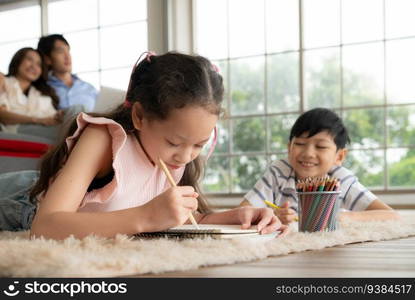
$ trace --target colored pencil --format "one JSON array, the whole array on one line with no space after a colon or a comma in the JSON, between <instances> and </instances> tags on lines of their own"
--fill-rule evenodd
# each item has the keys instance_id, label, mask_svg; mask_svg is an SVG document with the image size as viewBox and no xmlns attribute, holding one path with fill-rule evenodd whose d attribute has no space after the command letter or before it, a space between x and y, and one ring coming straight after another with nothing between
<instances>
[{"instance_id":1,"label":"colored pencil","mask_svg":"<svg viewBox=\"0 0 415 300\"><path fill-rule=\"evenodd\" d=\"M161 168L164 172L168 180L172 186L176 186L176 184L172 176L167 167L161 158L159 158L159 163ZM191 212L190 211L189 218L190 220L194 226L198 229L199 229L199 227Z\"/></svg>"},{"instance_id":2,"label":"colored pencil","mask_svg":"<svg viewBox=\"0 0 415 300\"><path fill-rule=\"evenodd\" d=\"M300 214L299 229L302 231L312 231L332 230L336 229L336 218L338 209L340 205L340 201L337 200L338 193L332 193L339 191L340 183L338 179L324 175L326 176L312 178L308 177L297 181L296 188L299 199L299 216Z\"/></svg>"}]
</instances>

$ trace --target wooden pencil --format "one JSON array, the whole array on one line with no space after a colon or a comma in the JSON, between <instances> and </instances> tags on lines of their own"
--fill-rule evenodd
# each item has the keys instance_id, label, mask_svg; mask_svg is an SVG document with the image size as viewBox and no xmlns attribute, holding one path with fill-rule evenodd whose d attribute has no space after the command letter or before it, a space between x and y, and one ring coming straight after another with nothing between
<instances>
[{"instance_id":1,"label":"wooden pencil","mask_svg":"<svg viewBox=\"0 0 415 300\"><path fill-rule=\"evenodd\" d=\"M167 167L161 158L159 158L159 162L160 166L164 172L168 180L172 186L176 186L176 184L172 176ZM190 212L189 216L190 220L194 226L198 229L199 229L199 227L191 212Z\"/></svg>"}]
</instances>

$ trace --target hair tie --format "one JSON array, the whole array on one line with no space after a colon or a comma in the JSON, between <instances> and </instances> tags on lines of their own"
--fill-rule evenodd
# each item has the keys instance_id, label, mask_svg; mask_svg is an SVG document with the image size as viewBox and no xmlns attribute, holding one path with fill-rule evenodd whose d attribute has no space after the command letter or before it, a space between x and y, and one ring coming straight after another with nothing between
<instances>
[{"instance_id":1,"label":"hair tie","mask_svg":"<svg viewBox=\"0 0 415 300\"><path fill-rule=\"evenodd\" d=\"M213 141L206 157L206 162L212 154L214 150L217 143L218 137L218 129L215 125L214 132L214 134Z\"/></svg>"},{"instance_id":2,"label":"hair tie","mask_svg":"<svg viewBox=\"0 0 415 300\"><path fill-rule=\"evenodd\" d=\"M142 53L139 57L134 65L133 71L134 70L141 60L143 56L144 55L145 55L144 59L148 62L151 62L151 58L152 56L156 56L156 53L153 51L146 51Z\"/></svg>"},{"instance_id":3,"label":"hair tie","mask_svg":"<svg viewBox=\"0 0 415 300\"><path fill-rule=\"evenodd\" d=\"M218 72L216 73L220 73L220 69L217 65L212 63L212 65L211 63L213 71Z\"/></svg>"},{"instance_id":4,"label":"hair tie","mask_svg":"<svg viewBox=\"0 0 415 300\"><path fill-rule=\"evenodd\" d=\"M132 103L130 101L126 100L125 100L123 104L124 107L127 108L131 108L132 107Z\"/></svg>"},{"instance_id":5,"label":"hair tie","mask_svg":"<svg viewBox=\"0 0 415 300\"><path fill-rule=\"evenodd\" d=\"M156 55L156 53L152 51L148 51L143 53L147 53L145 59L148 61L146 62L151 62L150 57L151 59L151 57Z\"/></svg>"},{"instance_id":6,"label":"hair tie","mask_svg":"<svg viewBox=\"0 0 415 300\"><path fill-rule=\"evenodd\" d=\"M146 54L145 59L147 62L151 63L151 58L152 56L156 56L156 53L152 51L146 51L141 54L135 63L132 69L129 82L126 93L128 95L131 85L131 78L140 61L144 54ZM132 104L128 99L126 99L123 105L124 107L129 108L133 105Z\"/></svg>"}]
</instances>

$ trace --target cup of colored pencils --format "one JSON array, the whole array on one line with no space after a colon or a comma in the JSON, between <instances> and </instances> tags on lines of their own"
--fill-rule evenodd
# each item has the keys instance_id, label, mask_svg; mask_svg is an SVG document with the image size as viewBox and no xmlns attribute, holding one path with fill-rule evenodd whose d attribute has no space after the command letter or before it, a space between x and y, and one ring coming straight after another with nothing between
<instances>
[{"instance_id":1,"label":"cup of colored pencils","mask_svg":"<svg viewBox=\"0 0 415 300\"><path fill-rule=\"evenodd\" d=\"M337 217L340 207L341 201L338 197L340 184L338 179L327 176L324 177L308 178L298 181L296 186L299 203L299 224L298 230L302 232L334 231L338 228Z\"/></svg>"}]
</instances>

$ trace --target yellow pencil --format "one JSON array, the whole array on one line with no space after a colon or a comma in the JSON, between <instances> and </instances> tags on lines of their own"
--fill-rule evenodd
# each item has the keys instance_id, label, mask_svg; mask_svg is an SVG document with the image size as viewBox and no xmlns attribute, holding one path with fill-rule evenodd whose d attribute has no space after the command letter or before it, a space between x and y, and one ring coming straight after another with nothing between
<instances>
[{"instance_id":1,"label":"yellow pencil","mask_svg":"<svg viewBox=\"0 0 415 300\"><path fill-rule=\"evenodd\" d=\"M280 209L282 208L269 201L265 200L263 201L269 206L275 209ZM298 221L298 217L294 217L296 218L293 220Z\"/></svg>"},{"instance_id":2,"label":"yellow pencil","mask_svg":"<svg viewBox=\"0 0 415 300\"><path fill-rule=\"evenodd\" d=\"M273 203L266 200L263 201L269 206L276 209L280 209L282 208L278 206Z\"/></svg>"},{"instance_id":3,"label":"yellow pencil","mask_svg":"<svg viewBox=\"0 0 415 300\"><path fill-rule=\"evenodd\" d=\"M167 167L161 158L159 158L159 162L160 166L164 172L168 180L172 186L176 186L176 184L172 176ZM194 226L198 229L199 229L199 227L197 223L192 214L191 212L189 215L190 220Z\"/></svg>"}]
</instances>

